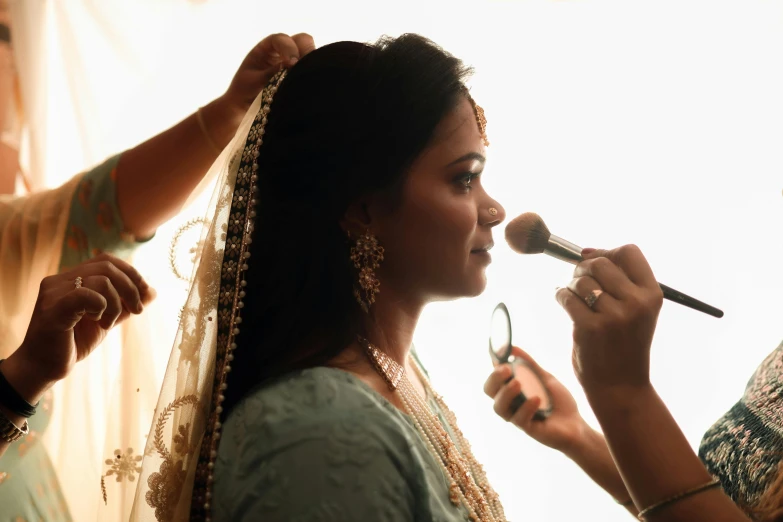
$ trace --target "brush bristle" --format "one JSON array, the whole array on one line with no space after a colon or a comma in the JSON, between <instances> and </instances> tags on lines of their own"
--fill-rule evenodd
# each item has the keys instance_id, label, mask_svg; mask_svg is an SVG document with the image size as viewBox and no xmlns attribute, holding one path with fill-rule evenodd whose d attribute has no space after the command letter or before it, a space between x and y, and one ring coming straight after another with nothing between
<instances>
[{"instance_id":1,"label":"brush bristle","mask_svg":"<svg viewBox=\"0 0 783 522\"><path fill-rule=\"evenodd\" d=\"M540 216L532 212L528 212L520 215L509 222L505 230L505 236L508 243L512 249L516 252L524 254L534 254L543 253L549 241L551 234L549 230Z\"/></svg>"}]
</instances>

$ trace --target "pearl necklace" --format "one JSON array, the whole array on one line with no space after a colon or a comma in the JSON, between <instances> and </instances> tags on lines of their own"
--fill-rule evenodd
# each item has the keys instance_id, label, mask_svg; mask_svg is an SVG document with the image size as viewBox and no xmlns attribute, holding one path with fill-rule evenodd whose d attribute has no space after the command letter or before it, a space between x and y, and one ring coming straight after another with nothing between
<instances>
[{"instance_id":1,"label":"pearl necklace","mask_svg":"<svg viewBox=\"0 0 783 522\"><path fill-rule=\"evenodd\" d=\"M414 363L413 367L429 395L434 397L436 403L443 412L447 423L454 434L458 444L459 449L426 401L415 389L405 374L405 369L385 353L365 340L360 338L360 342L364 347L375 369L402 403L404 412L408 414L429 450L436 458L449 481L449 499L453 505L457 506L461 504L467 509L471 522L507 522L503 509L498 496L489 483L483 468L473 456L470 445L458 427L455 416L446 405L441 396L434 391L428 379L418 365Z\"/></svg>"}]
</instances>

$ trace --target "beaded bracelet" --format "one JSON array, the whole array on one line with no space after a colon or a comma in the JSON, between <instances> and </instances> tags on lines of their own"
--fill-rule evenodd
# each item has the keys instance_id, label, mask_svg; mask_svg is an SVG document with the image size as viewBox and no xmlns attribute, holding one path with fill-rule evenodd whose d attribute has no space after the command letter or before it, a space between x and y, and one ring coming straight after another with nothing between
<instances>
[{"instance_id":1,"label":"beaded bracelet","mask_svg":"<svg viewBox=\"0 0 783 522\"><path fill-rule=\"evenodd\" d=\"M29 434L29 425L26 419L21 427L16 425L1 412L0 413L0 441L12 443L18 440L22 437Z\"/></svg>"},{"instance_id":2,"label":"beaded bracelet","mask_svg":"<svg viewBox=\"0 0 783 522\"><path fill-rule=\"evenodd\" d=\"M646 516L664 507L689 497L694 495L719 486L720 484L719 480L715 479L708 483L695 487L656 503L640 511L637 516L639 520L644 521Z\"/></svg>"},{"instance_id":3,"label":"beaded bracelet","mask_svg":"<svg viewBox=\"0 0 783 522\"><path fill-rule=\"evenodd\" d=\"M1 371L0 374L0 401L7 409L16 414L26 418L32 417L36 412L36 406L31 405L23 398L19 394L7 380ZM0 360L1 364L5 360Z\"/></svg>"}]
</instances>

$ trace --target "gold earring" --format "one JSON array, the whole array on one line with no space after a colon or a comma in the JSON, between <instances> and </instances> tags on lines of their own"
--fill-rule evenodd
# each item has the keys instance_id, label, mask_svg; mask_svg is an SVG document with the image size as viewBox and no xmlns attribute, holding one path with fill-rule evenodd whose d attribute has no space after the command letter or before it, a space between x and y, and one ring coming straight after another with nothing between
<instances>
[{"instance_id":1,"label":"gold earring","mask_svg":"<svg viewBox=\"0 0 783 522\"><path fill-rule=\"evenodd\" d=\"M351 250L351 258L355 267L359 270L358 279L358 284L359 288L354 288L354 295L365 312L369 311L369 307L375 302L375 297L379 290L380 283L376 276L375 271L380 265L384 258L384 248L378 244L378 240L369 230L365 234L357 238L355 245Z\"/></svg>"}]
</instances>

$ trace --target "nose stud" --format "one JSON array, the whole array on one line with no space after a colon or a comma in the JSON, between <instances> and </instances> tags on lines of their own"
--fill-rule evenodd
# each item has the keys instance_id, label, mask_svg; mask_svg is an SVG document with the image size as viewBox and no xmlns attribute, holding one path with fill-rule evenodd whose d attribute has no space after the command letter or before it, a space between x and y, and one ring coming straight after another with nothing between
<instances>
[{"instance_id":1,"label":"nose stud","mask_svg":"<svg viewBox=\"0 0 783 522\"><path fill-rule=\"evenodd\" d=\"M496 216L498 212L497 208L491 207L488 210L489 214L492 216Z\"/></svg>"}]
</instances>

